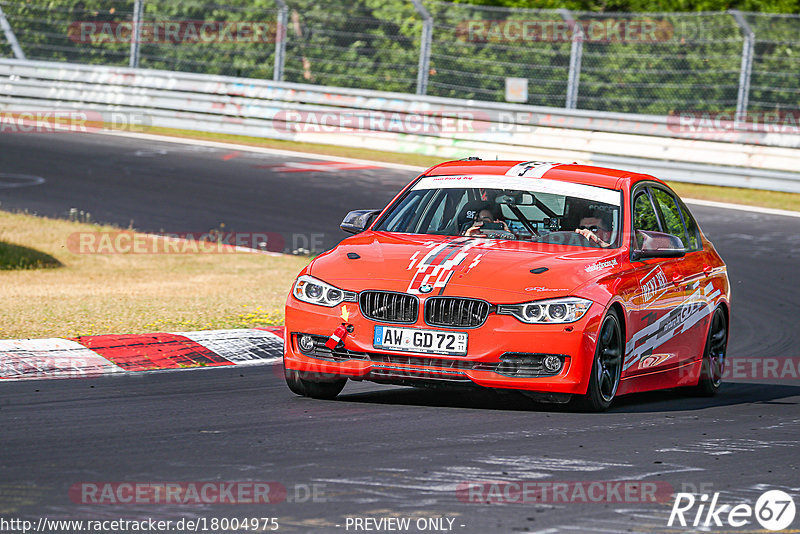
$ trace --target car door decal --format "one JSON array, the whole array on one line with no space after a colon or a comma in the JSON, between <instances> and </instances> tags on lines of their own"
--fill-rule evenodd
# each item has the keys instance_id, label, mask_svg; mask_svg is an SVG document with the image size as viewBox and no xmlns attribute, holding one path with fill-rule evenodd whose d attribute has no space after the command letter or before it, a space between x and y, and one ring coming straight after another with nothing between
<instances>
[{"instance_id":1,"label":"car door decal","mask_svg":"<svg viewBox=\"0 0 800 534\"><path fill-rule=\"evenodd\" d=\"M709 283L701 290L697 281L691 288L695 291L673 310L664 316L660 320L646 326L634 334L626 346L626 354L622 370L627 370L642 358L650 355L656 349L676 335L692 327L705 317L710 315L712 309L716 307L716 300L722 292L718 289L714 289L713 283Z\"/></svg>"},{"instance_id":2,"label":"car door decal","mask_svg":"<svg viewBox=\"0 0 800 534\"><path fill-rule=\"evenodd\" d=\"M658 298L666 292L669 286L669 282L660 264L648 272L640 281L640 285L642 290L641 299L641 305L642 309L647 309L652 303L656 302Z\"/></svg>"}]
</instances>

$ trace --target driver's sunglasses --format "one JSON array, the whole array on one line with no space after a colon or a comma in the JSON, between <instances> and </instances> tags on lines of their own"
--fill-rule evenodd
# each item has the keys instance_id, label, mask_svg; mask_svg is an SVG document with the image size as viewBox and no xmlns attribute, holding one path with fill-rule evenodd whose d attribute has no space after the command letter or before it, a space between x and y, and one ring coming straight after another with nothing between
<instances>
[{"instance_id":1,"label":"driver's sunglasses","mask_svg":"<svg viewBox=\"0 0 800 534\"><path fill-rule=\"evenodd\" d=\"M577 228L582 229L587 229L594 233L595 233L599 230L600 230L604 229L596 225L586 226L582 225Z\"/></svg>"},{"instance_id":2,"label":"driver's sunglasses","mask_svg":"<svg viewBox=\"0 0 800 534\"><path fill-rule=\"evenodd\" d=\"M476 217L476 222L490 222L488 223L494 222L494 219L491 217L478 217L477 219Z\"/></svg>"}]
</instances>

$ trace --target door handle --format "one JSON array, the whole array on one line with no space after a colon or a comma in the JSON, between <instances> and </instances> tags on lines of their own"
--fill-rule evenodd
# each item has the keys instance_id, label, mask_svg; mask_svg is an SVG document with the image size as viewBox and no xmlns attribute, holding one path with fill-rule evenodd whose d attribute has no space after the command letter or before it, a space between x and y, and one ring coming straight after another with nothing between
<instances>
[{"instance_id":1,"label":"door handle","mask_svg":"<svg viewBox=\"0 0 800 534\"><path fill-rule=\"evenodd\" d=\"M676 285L678 285L684 280L684 276L680 274L674 274L672 278L672 282Z\"/></svg>"},{"instance_id":2,"label":"door handle","mask_svg":"<svg viewBox=\"0 0 800 534\"><path fill-rule=\"evenodd\" d=\"M703 268L703 273L707 276L709 276L713 270L713 268L712 267L708 265L704 265Z\"/></svg>"}]
</instances>

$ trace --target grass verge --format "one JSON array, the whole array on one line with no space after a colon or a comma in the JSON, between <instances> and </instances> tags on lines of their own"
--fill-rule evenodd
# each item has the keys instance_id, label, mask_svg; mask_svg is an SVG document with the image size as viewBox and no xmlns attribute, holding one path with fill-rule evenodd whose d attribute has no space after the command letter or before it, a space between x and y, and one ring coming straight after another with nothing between
<instances>
[{"instance_id":1,"label":"grass verge","mask_svg":"<svg viewBox=\"0 0 800 534\"><path fill-rule=\"evenodd\" d=\"M3 241L24 244L61 262L62 268L51 269L0 271L0 339L31 337L71 337L82 335L249 327L282 324L284 303L295 276L308 261L308 257L268 255L252 253L116 254L79 254L71 251L70 236L78 232L116 232L115 228L0 211L0 225Z\"/></svg>"},{"instance_id":2,"label":"grass verge","mask_svg":"<svg viewBox=\"0 0 800 534\"><path fill-rule=\"evenodd\" d=\"M407 154L352 147L345 147L333 145L314 144L243 136L154 127L148 129L146 133L193 139L204 139L253 146L360 159L425 167L429 167L444 161L440 157L415 154ZM717 201L788 210L800 211L800 194L730 187L723 187L693 184L683 182L667 181L682 197Z\"/></svg>"}]
</instances>

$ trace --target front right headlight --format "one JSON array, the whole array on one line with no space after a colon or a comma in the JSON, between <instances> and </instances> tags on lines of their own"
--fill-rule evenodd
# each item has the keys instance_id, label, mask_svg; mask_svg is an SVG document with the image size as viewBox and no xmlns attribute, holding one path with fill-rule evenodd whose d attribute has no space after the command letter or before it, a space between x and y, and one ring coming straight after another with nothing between
<instances>
[{"instance_id":1,"label":"front right headlight","mask_svg":"<svg viewBox=\"0 0 800 534\"><path fill-rule=\"evenodd\" d=\"M498 305L497 314L512 315L521 321L529 324L550 323L570 323L575 322L585 315L592 303L590 300L574 297L551 299L511 305Z\"/></svg>"},{"instance_id":2,"label":"front right headlight","mask_svg":"<svg viewBox=\"0 0 800 534\"><path fill-rule=\"evenodd\" d=\"M293 288L293 294L297 299L308 303L331 307L335 306L344 301L346 292L327 283L308 275L304 275L297 278Z\"/></svg>"}]
</instances>

